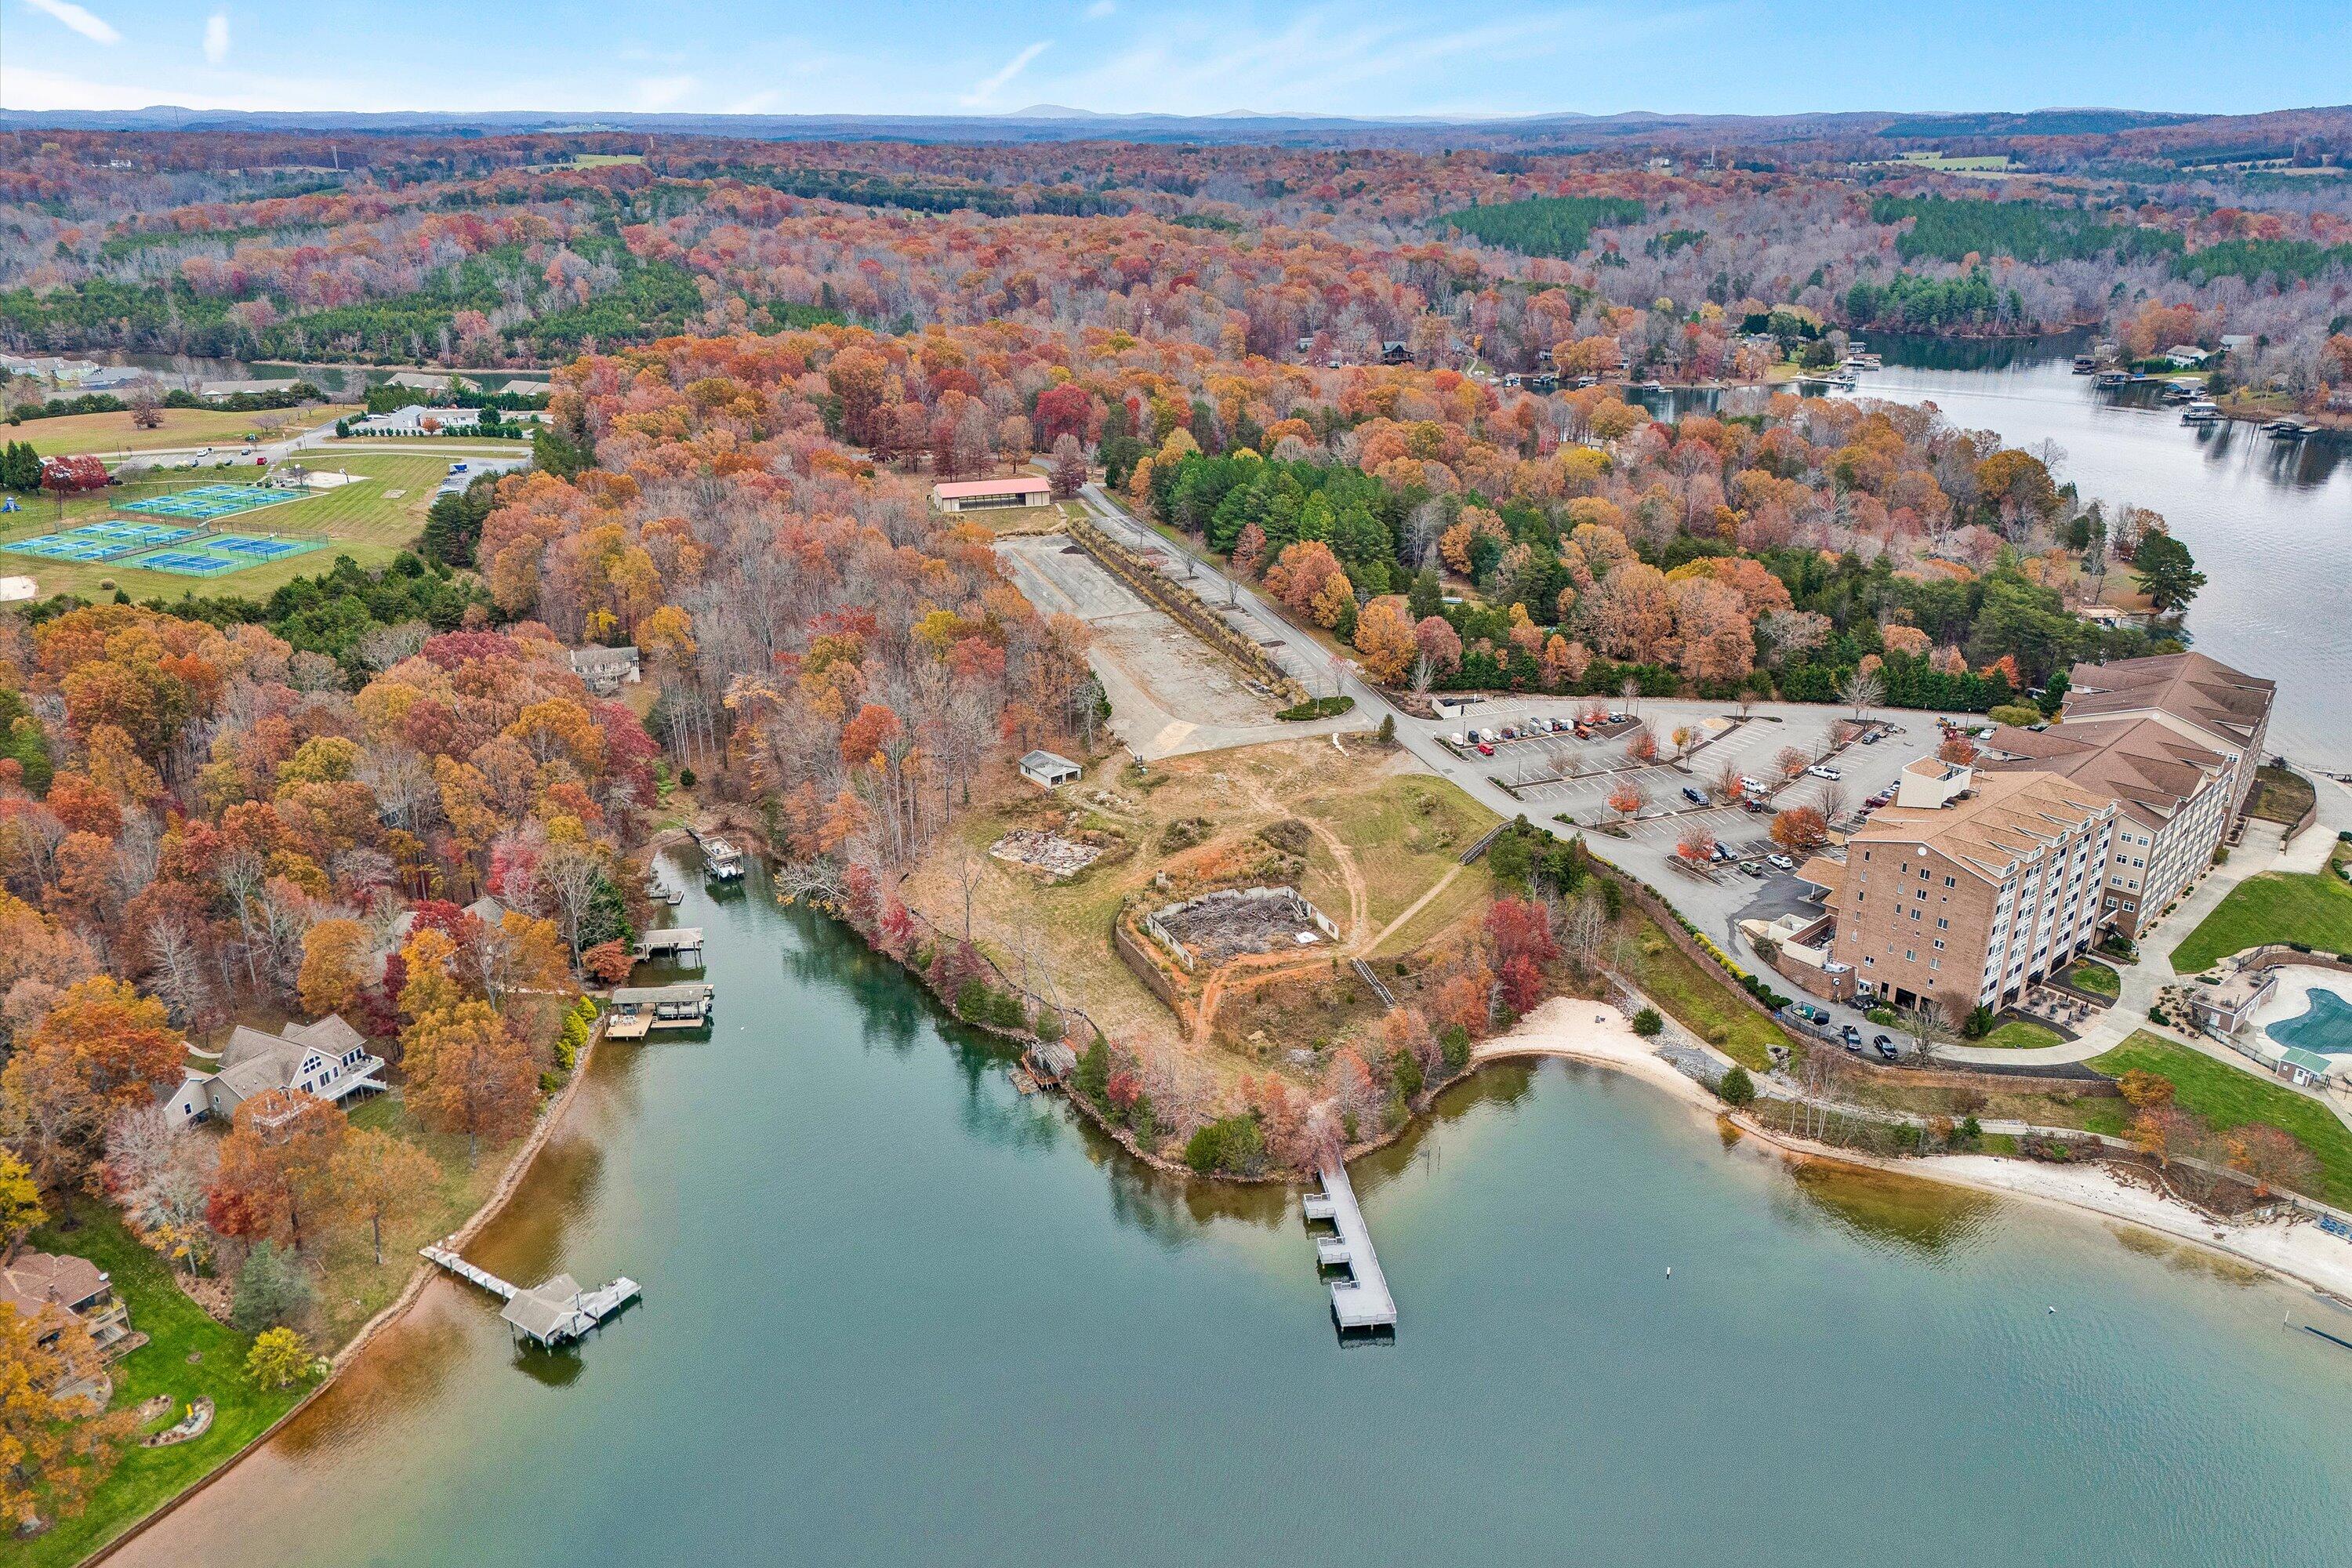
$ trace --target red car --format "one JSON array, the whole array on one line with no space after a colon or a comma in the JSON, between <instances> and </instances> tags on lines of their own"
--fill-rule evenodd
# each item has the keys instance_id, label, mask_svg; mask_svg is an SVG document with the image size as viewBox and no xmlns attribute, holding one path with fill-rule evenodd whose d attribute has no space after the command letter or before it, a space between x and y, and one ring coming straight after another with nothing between
<instances>
[{"instance_id":1,"label":"red car","mask_svg":"<svg viewBox=\"0 0 2352 1568\"><path fill-rule=\"evenodd\" d=\"M1476 748L1480 754L1489 757L1495 756L1496 752L1494 745L1485 742L1479 742Z\"/></svg>"}]
</instances>

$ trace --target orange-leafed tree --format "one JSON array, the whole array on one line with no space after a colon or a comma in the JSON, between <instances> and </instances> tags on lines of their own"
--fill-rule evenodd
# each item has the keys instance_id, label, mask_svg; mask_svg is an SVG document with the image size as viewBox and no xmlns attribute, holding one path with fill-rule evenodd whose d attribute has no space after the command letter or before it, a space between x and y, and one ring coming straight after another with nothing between
<instances>
[{"instance_id":1,"label":"orange-leafed tree","mask_svg":"<svg viewBox=\"0 0 2352 1568\"><path fill-rule=\"evenodd\" d=\"M1608 807L1621 818L1629 818L1641 810L1646 798L1642 788L1629 781L1618 783L1607 797Z\"/></svg>"},{"instance_id":2,"label":"orange-leafed tree","mask_svg":"<svg viewBox=\"0 0 2352 1568\"><path fill-rule=\"evenodd\" d=\"M18 1527L31 1525L44 1510L67 1517L79 1516L93 1488L110 1475L140 1418L131 1405L109 1414L90 1385L100 1382L104 1363L86 1327L61 1309L46 1307L38 1315L26 1316L13 1304L0 1303L0 1516Z\"/></svg>"},{"instance_id":3,"label":"orange-leafed tree","mask_svg":"<svg viewBox=\"0 0 2352 1568\"><path fill-rule=\"evenodd\" d=\"M353 1131L332 1158L331 1168L338 1215L345 1222L368 1231L376 1264L383 1261L383 1229L384 1221L414 1208L429 1195L439 1178L439 1167L416 1145L381 1130L364 1129Z\"/></svg>"},{"instance_id":4,"label":"orange-leafed tree","mask_svg":"<svg viewBox=\"0 0 2352 1568\"><path fill-rule=\"evenodd\" d=\"M126 982L100 974L68 987L28 1036L23 1037L0 1077L0 1119L46 1185L68 1177L95 1157L106 1123L116 1112L146 1103L180 1079L184 1051L161 1002L142 996Z\"/></svg>"},{"instance_id":5,"label":"orange-leafed tree","mask_svg":"<svg viewBox=\"0 0 2352 1568\"><path fill-rule=\"evenodd\" d=\"M1406 678L1420 649L1402 600L1389 596L1374 599L1365 605L1358 619L1355 640L1366 674L1381 685L1395 686Z\"/></svg>"},{"instance_id":6,"label":"orange-leafed tree","mask_svg":"<svg viewBox=\"0 0 2352 1568\"><path fill-rule=\"evenodd\" d=\"M409 1104L427 1126L438 1131L466 1134L470 1156L483 1142L499 1144L522 1132L536 1108L538 1073L526 1046L511 1035L495 1009L483 1002L468 1001L417 1019L403 1036Z\"/></svg>"},{"instance_id":7,"label":"orange-leafed tree","mask_svg":"<svg viewBox=\"0 0 2352 1568\"><path fill-rule=\"evenodd\" d=\"M1822 813L1813 807L1800 805L1783 809L1775 815L1770 829L1770 836L1775 842L1793 853L1804 853L1818 847L1827 841L1827 826Z\"/></svg>"},{"instance_id":8,"label":"orange-leafed tree","mask_svg":"<svg viewBox=\"0 0 2352 1568\"><path fill-rule=\"evenodd\" d=\"M313 1016L344 1011L352 1005L364 981L361 967L372 943L367 929L356 921L338 918L316 921L304 935L302 962L296 987L303 1005Z\"/></svg>"}]
</instances>

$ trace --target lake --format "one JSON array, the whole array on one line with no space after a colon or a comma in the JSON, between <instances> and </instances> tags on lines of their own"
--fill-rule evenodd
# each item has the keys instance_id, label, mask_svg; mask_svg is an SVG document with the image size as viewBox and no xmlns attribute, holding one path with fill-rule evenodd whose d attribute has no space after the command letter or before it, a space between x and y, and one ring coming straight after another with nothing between
<instances>
[{"instance_id":1,"label":"lake","mask_svg":"<svg viewBox=\"0 0 2352 1568\"><path fill-rule=\"evenodd\" d=\"M1887 368L1863 374L1856 396L1936 405L1958 426L1995 430L2011 446L2032 449L2050 439L2064 449L2056 471L2087 500L2141 505L2162 513L2210 580L2189 613L2188 626L2198 649L2280 686L2267 742L2272 750L2324 771L2352 771L2352 719L2344 698L2352 689L2352 618L2343 609L2352 581L2352 441L2337 435L2280 443L2245 421L2187 426L2150 384L2103 392L2069 368L2079 339L1970 344L1881 336L1872 339Z\"/></svg>"},{"instance_id":2,"label":"lake","mask_svg":"<svg viewBox=\"0 0 2352 1568\"><path fill-rule=\"evenodd\" d=\"M2093 1221L1880 1174L1791 1166L1629 1079L1562 1064L1491 1068L1445 1097L1432 1125L1355 1171L1402 1320L1392 1342L1339 1343L1292 1193L1192 1186L1139 1167L1051 1098L1015 1092L1003 1047L947 1024L910 983L821 916L774 907L761 887L719 897L692 886L679 921L706 927L718 1014L709 1037L602 1047L565 1125L471 1258L511 1279L635 1277L646 1299L573 1352L519 1353L486 1295L443 1279L289 1430L121 1554L142 1565L962 1564L1265 1563L1761 1563L2084 1562L2123 1551L2146 1564L2342 1565L2352 1476L2352 1354L2283 1323L2320 1320L2307 1295Z\"/></svg>"}]
</instances>

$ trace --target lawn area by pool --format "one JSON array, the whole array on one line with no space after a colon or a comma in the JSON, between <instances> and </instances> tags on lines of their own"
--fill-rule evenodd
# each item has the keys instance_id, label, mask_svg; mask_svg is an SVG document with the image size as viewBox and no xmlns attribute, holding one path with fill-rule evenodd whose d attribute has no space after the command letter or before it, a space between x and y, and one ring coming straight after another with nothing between
<instances>
[{"instance_id":1,"label":"lawn area by pool","mask_svg":"<svg viewBox=\"0 0 2352 1568\"><path fill-rule=\"evenodd\" d=\"M2352 1004L2330 989L2310 988L2304 994L2308 1005L2299 1015L2266 1024L2265 1034L2280 1046L2324 1053L2352 1053Z\"/></svg>"},{"instance_id":2,"label":"lawn area by pool","mask_svg":"<svg viewBox=\"0 0 2352 1568\"><path fill-rule=\"evenodd\" d=\"M2265 1123L2288 1131L2316 1157L2320 1167L2307 1188L2309 1194L2340 1206L2352 1203L2352 1133L2327 1105L2257 1071L2232 1066L2143 1030L2085 1065L2113 1078L2135 1068L2165 1078L2175 1086L2175 1101L2180 1108L2206 1120L2218 1131L2251 1123ZM2089 1130L2115 1135L2126 1133L2134 1112L2122 1100L2084 1099L2083 1121Z\"/></svg>"},{"instance_id":3,"label":"lawn area by pool","mask_svg":"<svg viewBox=\"0 0 2352 1568\"><path fill-rule=\"evenodd\" d=\"M2326 870L2307 874L2265 872L2250 878L2234 888L2176 948L2169 961L2176 973L2192 973L2210 967L2221 959L2260 944L2296 944L2327 952L2352 952L2352 889L2336 868L2347 852L2338 846Z\"/></svg>"}]
</instances>

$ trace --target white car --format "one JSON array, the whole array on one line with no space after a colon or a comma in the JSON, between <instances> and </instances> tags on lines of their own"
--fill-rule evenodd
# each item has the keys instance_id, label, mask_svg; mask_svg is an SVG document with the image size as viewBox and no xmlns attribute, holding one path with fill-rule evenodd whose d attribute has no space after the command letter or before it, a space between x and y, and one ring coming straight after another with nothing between
<instances>
[{"instance_id":1,"label":"white car","mask_svg":"<svg viewBox=\"0 0 2352 1568\"><path fill-rule=\"evenodd\" d=\"M1804 770L1808 775L1826 780L1835 781L1843 778L1842 770L1826 764L1812 764Z\"/></svg>"},{"instance_id":2,"label":"white car","mask_svg":"<svg viewBox=\"0 0 2352 1568\"><path fill-rule=\"evenodd\" d=\"M1792 871L1796 864L1791 858L1784 854L1774 853L1767 856L1767 863L1776 869L1783 871Z\"/></svg>"}]
</instances>

